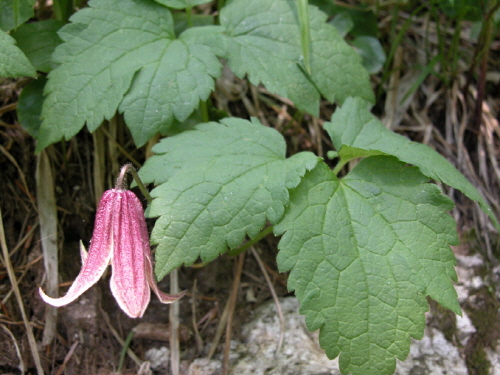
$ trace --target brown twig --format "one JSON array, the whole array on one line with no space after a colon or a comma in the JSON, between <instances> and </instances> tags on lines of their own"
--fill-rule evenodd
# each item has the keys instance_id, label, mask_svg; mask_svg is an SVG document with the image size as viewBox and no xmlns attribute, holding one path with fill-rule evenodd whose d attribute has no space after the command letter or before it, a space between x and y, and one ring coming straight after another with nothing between
<instances>
[{"instance_id":1,"label":"brown twig","mask_svg":"<svg viewBox=\"0 0 500 375\"><path fill-rule=\"evenodd\" d=\"M119 151L138 168L139 168L143 165L137 161L130 153L126 151L124 147L119 144L116 139L106 128L101 126L100 128L109 141L112 142Z\"/></svg>"},{"instance_id":2,"label":"brown twig","mask_svg":"<svg viewBox=\"0 0 500 375\"><path fill-rule=\"evenodd\" d=\"M77 347L79 343L78 338L72 345L68 353L67 353L61 366L58 370L56 374L57 375L62 375L62 374L64 371L67 364L71 358Z\"/></svg>"},{"instance_id":3,"label":"brown twig","mask_svg":"<svg viewBox=\"0 0 500 375\"><path fill-rule=\"evenodd\" d=\"M111 324L109 316L102 308L102 307L99 303L98 306L100 312L103 317L106 324L108 328L117 341L119 342L121 346L124 346L125 342L116 330ZM127 350L127 355L135 362L137 366L141 366L142 362L143 363L142 359L141 361L129 347Z\"/></svg>"},{"instance_id":4,"label":"brown twig","mask_svg":"<svg viewBox=\"0 0 500 375\"><path fill-rule=\"evenodd\" d=\"M33 206L33 207L37 212L37 208L36 204L35 199L30 193L30 191L27 184L24 173L15 159L1 144L0 146L0 150L15 167L17 170L22 184L22 188L25 193Z\"/></svg>"},{"instance_id":5,"label":"brown twig","mask_svg":"<svg viewBox=\"0 0 500 375\"><path fill-rule=\"evenodd\" d=\"M228 317L230 305L230 301L228 300L226 304L218 325L216 329L216 332L212 341L211 346L209 352L207 356L208 359L211 359L213 355L214 355L221 337L224 331Z\"/></svg>"},{"instance_id":6,"label":"brown twig","mask_svg":"<svg viewBox=\"0 0 500 375\"><path fill-rule=\"evenodd\" d=\"M28 340L37 371L38 375L42 375L44 374L37 347L35 338L33 334L32 328L26 314L21 294L19 288L11 262L5 238L1 208L0 209L0 244L2 249L3 257L2 262L4 263L16 297L18 304L28 337Z\"/></svg>"},{"instance_id":7,"label":"brown twig","mask_svg":"<svg viewBox=\"0 0 500 375\"><path fill-rule=\"evenodd\" d=\"M279 299L269 276L266 270L266 268L257 251L252 246L251 250L252 254L255 258L265 278L274 301L276 306L277 313L279 318L280 326L280 333L275 354L275 358L278 355L283 343L285 330L285 323L284 318Z\"/></svg>"},{"instance_id":8,"label":"brown twig","mask_svg":"<svg viewBox=\"0 0 500 375\"><path fill-rule=\"evenodd\" d=\"M20 351L18 344L14 336L10 330L6 327L3 325L1 325L2 329L9 335L13 342L15 349L16 353L18 356L20 362L19 363L19 369L24 375L26 369L23 358Z\"/></svg>"},{"instance_id":9,"label":"brown twig","mask_svg":"<svg viewBox=\"0 0 500 375\"><path fill-rule=\"evenodd\" d=\"M197 302L196 298L197 286L197 281L195 278L194 283L192 290L192 324L195 337L197 351L200 353L203 351L203 339L202 339L199 331L197 322L196 317L196 312Z\"/></svg>"},{"instance_id":10,"label":"brown twig","mask_svg":"<svg viewBox=\"0 0 500 375\"><path fill-rule=\"evenodd\" d=\"M179 375L180 371L180 356L179 333L179 305L178 300L170 305L169 315L170 327L171 332L170 335L170 353L171 375ZM170 293L174 295L179 293L178 278L178 273L177 268L170 273Z\"/></svg>"},{"instance_id":11,"label":"brown twig","mask_svg":"<svg viewBox=\"0 0 500 375\"><path fill-rule=\"evenodd\" d=\"M229 306L228 315L226 326L226 332L224 352L224 356L222 370L222 374L224 375L228 374L229 368L229 357L231 336L232 332L232 328L233 316L235 308L236 300L239 288L244 261L245 254L243 251L238 257L237 263L235 265L235 270L233 283L231 292L228 303Z\"/></svg>"}]
</instances>

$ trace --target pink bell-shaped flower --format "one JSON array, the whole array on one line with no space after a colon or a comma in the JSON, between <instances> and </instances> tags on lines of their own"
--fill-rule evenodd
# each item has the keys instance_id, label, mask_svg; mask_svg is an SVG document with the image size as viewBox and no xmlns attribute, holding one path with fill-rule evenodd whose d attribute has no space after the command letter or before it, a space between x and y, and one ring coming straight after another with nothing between
<instances>
[{"instance_id":1,"label":"pink bell-shaped flower","mask_svg":"<svg viewBox=\"0 0 500 375\"><path fill-rule=\"evenodd\" d=\"M183 296L185 292L175 295L169 295L160 291L154 277L148 233L142 204L132 191L123 189L123 171L116 188L104 192L97 211L92 240L88 253L83 245L80 245L81 255L83 265L79 274L65 296L60 298L52 298L47 296L40 287L39 291L42 298L46 303L58 307L69 304L75 300L99 280L107 266L111 261L112 273L110 284L112 293L122 310L132 318L142 317L150 301L150 288L154 291L162 303L170 303L174 302Z\"/></svg>"}]
</instances>

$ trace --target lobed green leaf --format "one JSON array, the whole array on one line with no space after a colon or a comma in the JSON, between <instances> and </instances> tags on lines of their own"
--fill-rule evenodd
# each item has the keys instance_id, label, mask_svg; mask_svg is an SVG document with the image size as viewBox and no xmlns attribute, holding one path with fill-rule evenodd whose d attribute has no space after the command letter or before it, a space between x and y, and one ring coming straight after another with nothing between
<instances>
[{"instance_id":1,"label":"lobed green leaf","mask_svg":"<svg viewBox=\"0 0 500 375\"><path fill-rule=\"evenodd\" d=\"M458 244L454 220L445 212L453 207L452 201L441 193L436 185L426 183L427 179L414 167L409 167L390 156L373 156L365 159L340 182L335 175L323 162L303 177L298 187L291 192L290 203L281 222L275 226L275 234L283 236L279 244L278 265L281 272L289 271L288 288L294 291L301 304L301 313L306 315L306 323L310 330L320 329L320 344L331 359L340 355L339 363L342 373L379 375L394 373L395 358L404 359L409 352L410 338L421 338L425 327L426 295L457 313L461 312L451 280L456 280L454 256L448 244Z\"/></svg>"},{"instance_id":2,"label":"lobed green leaf","mask_svg":"<svg viewBox=\"0 0 500 375\"><path fill-rule=\"evenodd\" d=\"M44 98L43 96L43 92L47 79L43 76L41 76L34 80L24 87L19 97L17 108L17 114L20 125L33 137L37 139L41 123L40 117Z\"/></svg>"},{"instance_id":3,"label":"lobed green leaf","mask_svg":"<svg viewBox=\"0 0 500 375\"><path fill-rule=\"evenodd\" d=\"M150 193L154 199L147 211L148 217L159 217L152 232L152 242L158 245L156 252L156 274L159 280L172 270L183 264L190 265L199 257L205 262L211 261L229 248L237 247L246 237L255 238L268 220L273 225L281 219L289 198L288 190L297 186L303 174L314 167L318 158L308 151L285 159L286 145L284 139L276 130L261 125L257 120L249 121L229 117L218 123L212 122L198 125L192 130L164 139L152 149L157 154L149 159L140 171L141 178L146 182L154 182L158 186Z\"/></svg>"},{"instance_id":4,"label":"lobed green leaf","mask_svg":"<svg viewBox=\"0 0 500 375\"><path fill-rule=\"evenodd\" d=\"M15 0L0 0L0 29L6 32L12 30L16 28L34 16L34 10L33 8L36 0L17 0L18 6L15 6Z\"/></svg>"},{"instance_id":5,"label":"lobed green leaf","mask_svg":"<svg viewBox=\"0 0 500 375\"><path fill-rule=\"evenodd\" d=\"M0 29L0 77L11 77L15 78L25 76L36 77L36 71L22 51L15 45L15 39L5 32Z\"/></svg>"},{"instance_id":6,"label":"lobed green leaf","mask_svg":"<svg viewBox=\"0 0 500 375\"><path fill-rule=\"evenodd\" d=\"M62 138L68 139L75 135L86 123L90 131L94 131L104 119L110 119L118 110L122 112L136 144L140 146L147 142L155 133L167 131L174 119L185 120L198 105L200 100L206 100L214 86L214 79L220 75L221 65L210 47L198 44L195 38L182 35L176 40L171 13L167 8L150 0L91 0L90 7L81 10L71 17L72 23L64 27L59 34L65 42L56 49L53 59L61 65L50 73L46 91L47 98L42 111L43 122L40 130L38 151Z\"/></svg>"},{"instance_id":7,"label":"lobed green leaf","mask_svg":"<svg viewBox=\"0 0 500 375\"><path fill-rule=\"evenodd\" d=\"M51 56L55 49L62 41L57 34L57 32L64 24L63 22L55 20L46 20L22 25L10 34L16 40L19 47L26 55L37 71L48 72L54 67L51 64Z\"/></svg>"},{"instance_id":8,"label":"lobed green leaf","mask_svg":"<svg viewBox=\"0 0 500 375\"><path fill-rule=\"evenodd\" d=\"M400 160L418 167L421 173L438 182L442 182L459 190L469 198L478 203L483 210L490 218L498 230L500 230L500 224L486 201L469 181L448 161L434 150L423 144L411 141L405 137L390 131L375 117L370 113L368 103L359 98L349 98L340 109L334 113L330 122L324 125L341 157L348 159L365 156L366 152L382 153L395 156Z\"/></svg>"},{"instance_id":9,"label":"lobed green leaf","mask_svg":"<svg viewBox=\"0 0 500 375\"><path fill-rule=\"evenodd\" d=\"M318 116L320 94L324 95L329 101L342 103L348 96L355 95L373 102L373 95L366 70L362 67L360 58L352 48L348 46L332 25L326 23L327 15L312 6L309 7L310 25L311 75L307 76L304 72L300 33L296 4L294 0L278 0L274 1L260 0L235 0L221 10L220 23L225 27L228 38L227 56L229 67L241 78L246 75L253 84L263 83L269 90L292 100L299 108Z\"/></svg>"}]
</instances>

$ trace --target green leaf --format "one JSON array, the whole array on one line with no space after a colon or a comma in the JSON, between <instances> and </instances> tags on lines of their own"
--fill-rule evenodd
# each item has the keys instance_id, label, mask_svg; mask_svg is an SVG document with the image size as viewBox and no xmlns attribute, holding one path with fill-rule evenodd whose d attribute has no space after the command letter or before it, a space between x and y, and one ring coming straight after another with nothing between
<instances>
[{"instance_id":1,"label":"green leaf","mask_svg":"<svg viewBox=\"0 0 500 375\"><path fill-rule=\"evenodd\" d=\"M205 262L212 260L229 248L237 247L246 237L255 238L268 220L273 225L281 219L289 198L288 190L297 186L303 174L314 167L318 159L313 153L303 152L285 160L286 145L284 139L276 130L263 126L255 119L251 122L241 119L229 118L217 123L212 122L198 125L192 130L164 139L152 149L157 154L149 159L139 173L144 182L154 182L158 186L151 193L154 199L147 211L148 217L159 217L152 232L152 242L158 245L156 252L156 274L159 280L172 270L183 264L190 265L199 257Z\"/></svg>"},{"instance_id":2,"label":"green leaf","mask_svg":"<svg viewBox=\"0 0 500 375\"><path fill-rule=\"evenodd\" d=\"M56 32L65 24L63 22L55 20L46 20L43 21L21 25L18 29L12 32L11 35L17 42L18 47L24 52L37 71L48 72L53 68L51 64L51 56L55 49L62 41Z\"/></svg>"},{"instance_id":3,"label":"green leaf","mask_svg":"<svg viewBox=\"0 0 500 375\"><path fill-rule=\"evenodd\" d=\"M166 6L177 9L184 9L190 7L192 7L209 2L211 0L155 0L156 2L165 6Z\"/></svg>"},{"instance_id":4,"label":"green leaf","mask_svg":"<svg viewBox=\"0 0 500 375\"><path fill-rule=\"evenodd\" d=\"M342 37L344 37L353 29L354 25L354 23L349 13L344 11L337 14L334 17L329 23L333 25L337 30Z\"/></svg>"},{"instance_id":5,"label":"green leaf","mask_svg":"<svg viewBox=\"0 0 500 375\"><path fill-rule=\"evenodd\" d=\"M405 137L390 131L375 117L370 113L367 103L357 98L350 98L333 115L330 123L324 125L341 157L344 157L345 153L350 152L349 158L359 157L364 155L353 153L352 148L367 151L374 151L395 156L400 160L418 167L423 174L436 181L444 183L460 191L472 200L478 203L482 209L490 218L499 231L500 225L487 202L467 179L447 160L431 148L423 144L411 141Z\"/></svg>"},{"instance_id":6,"label":"green leaf","mask_svg":"<svg viewBox=\"0 0 500 375\"><path fill-rule=\"evenodd\" d=\"M183 12L177 12L173 14L175 36L179 35L190 27L189 24L187 13ZM196 14L192 14L190 17L193 26L208 26L214 24L214 17L210 15Z\"/></svg>"},{"instance_id":7,"label":"green leaf","mask_svg":"<svg viewBox=\"0 0 500 375\"><path fill-rule=\"evenodd\" d=\"M33 7L36 1L37 0L18 0L18 6L14 6L14 0L0 0L0 30L7 31L14 29L28 20L34 16L34 11Z\"/></svg>"},{"instance_id":8,"label":"green leaf","mask_svg":"<svg viewBox=\"0 0 500 375\"><path fill-rule=\"evenodd\" d=\"M224 28L220 26L212 26L208 25L203 27L192 27L185 31L182 35L183 38L189 41L189 43L196 44L201 44L205 46L210 48L215 55L219 56L223 56L226 54L227 46L227 39L223 36Z\"/></svg>"},{"instance_id":9,"label":"green leaf","mask_svg":"<svg viewBox=\"0 0 500 375\"><path fill-rule=\"evenodd\" d=\"M120 112L125 112L125 119L138 146L145 144L155 133L167 131L175 118L182 122L198 107L199 101L208 99L214 87L214 79L220 75L221 65L209 46L196 43L188 34L197 32L192 28L187 30L176 40L171 41L164 49L163 54L157 61L151 62L140 71L135 78L131 87L119 107Z\"/></svg>"},{"instance_id":10,"label":"green leaf","mask_svg":"<svg viewBox=\"0 0 500 375\"><path fill-rule=\"evenodd\" d=\"M300 32L296 4L294 0L278 0L274 1L262 0L235 0L221 10L220 21L227 31L228 39L227 57L229 66L239 78L247 75L253 84L263 83L269 90L292 100L298 108L317 115L319 110L320 93L330 101L342 103L347 96L356 95L372 101L373 97L367 72L362 68L360 58L351 47L347 45L332 25L325 23L327 16L315 7L309 6L311 45L311 77L304 75Z\"/></svg>"},{"instance_id":11,"label":"green leaf","mask_svg":"<svg viewBox=\"0 0 500 375\"><path fill-rule=\"evenodd\" d=\"M289 271L288 288L294 291L301 304L300 312L306 316L306 324L310 330L320 329L320 344L331 360L340 354L339 364L342 374L384 375L394 373L396 358L402 360L408 355L411 337L421 339L425 325L426 295L457 313L461 311L451 279L456 280L454 256L448 244L458 244L454 220L445 212L453 208L453 202L441 193L436 185L426 183L427 179L414 167L408 167L391 156L375 156L364 159L341 181L322 161L315 169L304 176L299 186L291 192L290 203L281 222L275 228L275 234L284 234L279 244L278 265L281 272Z\"/></svg>"},{"instance_id":12,"label":"green leaf","mask_svg":"<svg viewBox=\"0 0 500 375\"><path fill-rule=\"evenodd\" d=\"M342 10L350 16L354 24L353 28L349 31L352 36L370 36L377 37L378 33L378 21L376 16L374 12L365 6L363 5L357 8L349 8Z\"/></svg>"},{"instance_id":13,"label":"green leaf","mask_svg":"<svg viewBox=\"0 0 500 375\"><path fill-rule=\"evenodd\" d=\"M40 118L44 99L43 92L47 79L43 76L41 76L34 80L24 87L19 97L19 101L17 107L17 113L19 121L22 126L32 137L37 138L41 122Z\"/></svg>"},{"instance_id":14,"label":"green leaf","mask_svg":"<svg viewBox=\"0 0 500 375\"><path fill-rule=\"evenodd\" d=\"M463 19L474 22L479 21L484 19L485 13L485 7L487 7L486 3L479 2L475 0L460 0L454 1L438 0L437 4L442 12L451 17L458 19Z\"/></svg>"},{"instance_id":15,"label":"green leaf","mask_svg":"<svg viewBox=\"0 0 500 375\"><path fill-rule=\"evenodd\" d=\"M336 5L334 1L316 0L310 0L310 4L315 6L317 7L322 11L329 15L332 15L340 11L339 10L343 9L343 7Z\"/></svg>"},{"instance_id":16,"label":"green leaf","mask_svg":"<svg viewBox=\"0 0 500 375\"><path fill-rule=\"evenodd\" d=\"M25 76L36 77L36 71L22 51L15 45L15 39L5 32L0 29L0 77L11 77L15 78Z\"/></svg>"},{"instance_id":17,"label":"green leaf","mask_svg":"<svg viewBox=\"0 0 500 375\"><path fill-rule=\"evenodd\" d=\"M351 45L355 47L362 58L364 67L370 74L374 74L380 72L383 67L386 60L386 56L383 48L378 39L370 36L358 36L351 41Z\"/></svg>"},{"instance_id":18,"label":"green leaf","mask_svg":"<svg viewBox=\"0 0 500 375\"><path fill-rule=\"evenodd\" d=\"M197 107L200 100L206 100L214 87L214 79L220 75L221 65L209 46L201 45L189 34L196 31L187 30L177 40L174 35L172 16L168 9L152 1L144 0L94 0L89 2L90 7L81 10L71 17L72 23L64 27L59 34L65 42L56 49L53 59L60 65L50 73L42 115L43 121L39 136L38 151L62 138L69 139L79 131L86 122L89 131L94 131L104 119L110 119L118 110L123 113L136 145L141 146L158 132L166 132L175 118L183 122Z\"/></svg>"}]
</instances>

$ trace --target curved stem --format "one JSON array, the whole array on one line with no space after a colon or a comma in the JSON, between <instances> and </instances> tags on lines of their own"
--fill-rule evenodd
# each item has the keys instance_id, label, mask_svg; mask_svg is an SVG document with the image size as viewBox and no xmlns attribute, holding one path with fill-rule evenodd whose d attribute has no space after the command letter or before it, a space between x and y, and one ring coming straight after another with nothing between
<instances>
[{"instance_id":1,"label":"curved stem","mask_svg":"<svg viewBox=\"0 0 500 375\"><path fill-rule=\"evenodd\" d=\"M265 228L253 239L248 241L239 247L229 251L226 253L230 256L234 256L238 255L246 250L265 237L273 231L273 226L270 226Z\"/></svg>"},{"instance_id":2,"label":"curved stem","mask_svg":"<svg viewBox=\"0 0 500 375\"><path fill-rule=\"evenodd\" d=\"M339 175L338 174L342 168L346 165L349 160L341 158L333 170L333 172L335 175Z\"/></svg>"},{"instance_id":3,"label":"curved stem","mask_svg":"<svg viewBox=\"0 0 500 375\"><path fill-rule=\"evenodd\" d=\"M117 179L115 187L117 189L123 190L126 188L126 184L125 177L127 172L130 172L142 193L145 197L147 199L148 203L152 203L152 198L148 191L145 187L140 178L136 170L131 163L127 163L121 168L119 176Z\"/></svg>"}]
</instances>

